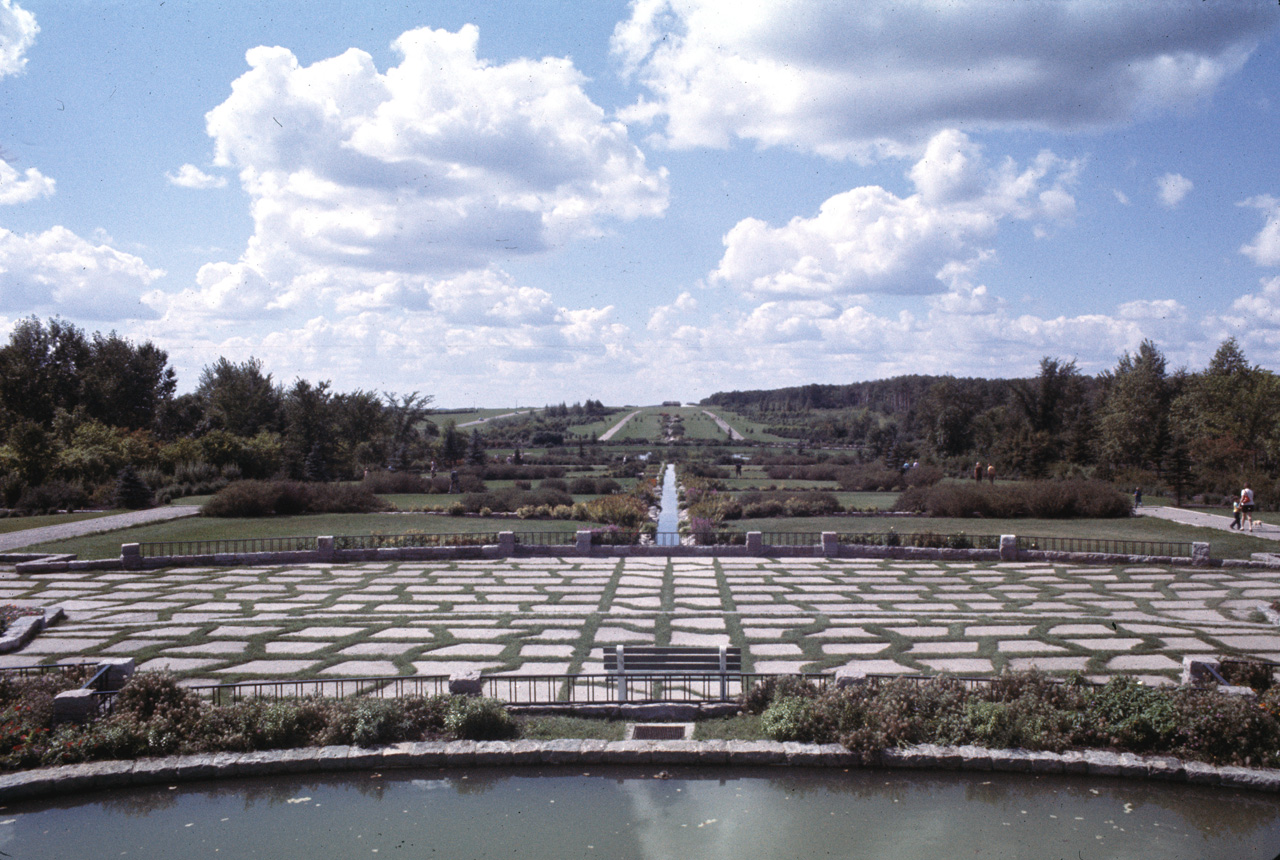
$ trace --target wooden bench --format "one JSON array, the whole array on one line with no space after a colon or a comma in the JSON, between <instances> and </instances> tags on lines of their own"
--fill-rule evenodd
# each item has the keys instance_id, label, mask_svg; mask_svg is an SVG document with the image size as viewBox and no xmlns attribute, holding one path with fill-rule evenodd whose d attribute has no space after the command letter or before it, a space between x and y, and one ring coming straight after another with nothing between
<instances>
[{"instance_id":1,"label":"wooden bench","mask_svg":"<svg viewBox=\"0 0 1280 860\"><path fill-rule=\"evenodd\" d=\"M702 646L642 646L621 644L604 650L604 667L607 674L616 676L618 701L628 701L627 676L664 674L677 675L718 675L720 679L720 698L727 701L730 676L740 676L742 669L741 649L733 646L706 647Z\"/></svg>"}]
</instances>

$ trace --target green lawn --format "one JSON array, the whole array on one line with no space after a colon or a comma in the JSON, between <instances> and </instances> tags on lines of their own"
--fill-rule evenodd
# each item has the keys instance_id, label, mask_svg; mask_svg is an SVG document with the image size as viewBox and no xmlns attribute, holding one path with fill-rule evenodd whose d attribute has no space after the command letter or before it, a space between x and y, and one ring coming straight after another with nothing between
<instances>
[{"instance_id":1,"label":"green lawn","mask_svg":"<svg viewBox=\"0 0 1280 860\"><path fill-rule=\"evenodd\" d=\"M1123 540L1210 542L1212 556L1218 558L1248 558L1253 552L1280 551L1280 543L1231 532L1190 526L1150 517L1136 517L1121 519L1018 519L1014 520L906 517L813 517L807 518L746 519L725 524L736 531L801 532L885 533L891 529L901 534L929 532L944 534L964 533L974 535L1012 534L1035 537L1070 537Z\"/></svg>"},{"instance_id":2,"label":"green lawn","mask_svg":"<svg viewBox=\"0 0 1280 860\"><path fill-rule=\"evenodd\" d=\"M5 534L20 531L92 519L122 513L119 509L108 511L78 512L67 514L60 514L19 517L9 517L0 519L0 534Z\"/></svg>"},{"instance_id":3,"label":"green lawn","mask_svg":"<svg viewBox=\"0 0 1280 860\"><path fill-rule=\"evenodd\" d=\"M419 514L322 514L267 518L213 518L193 517L36 545L25 551L75 553L81 558L118 558L122 543L237 539L302 536L424 533L433 534L464 534L506 531L527 532L562 532L595 527L599 524L572 521L530 520L505 518L457 517Z\"/></svg>"}]
</instances>

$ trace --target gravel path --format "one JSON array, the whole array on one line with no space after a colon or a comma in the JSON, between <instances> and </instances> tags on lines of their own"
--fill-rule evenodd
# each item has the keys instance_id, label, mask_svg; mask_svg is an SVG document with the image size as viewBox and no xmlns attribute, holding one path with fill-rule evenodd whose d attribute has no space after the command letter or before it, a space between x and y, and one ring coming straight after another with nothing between
<instances>
[{"instance_id":1,"label":"gravel path","mask_svg":"<svg viewBox=\"0 0 1280 860\"><path fill-rule=\"evenodd\" d=\"M641 410L636 410L623 418L616 424L599 437L599 441L608 441L632 418L639 414Z\"/></svg>"},{"instance_id":2,"label":"gravel path","mask_svg":"<svg viewBox=\"0 0 1280 860\"><path fill-rule=\"evenodd\" d=\"M483 424L503 418L521 415L528 414L530 410L523 410L521 411L511 412L479 419L467 422L457 425L459 429Z\"/></svg>"},{"instance_id":3,"label":"gravel path","mask_svg":"<svg viewBox=\"0 0 1280 860\"><path fill-rule=\"evenodd\" d=\"M735 441L744 440L744 436L740 432L733 428L722 418L709 410L703 410L704 414L710 416L716 423L721 430L727 432L730 436L731 440Z\"/></svg>"},{"instance_id":4,"label":"gravel path","mask_svg":"<svg viewBox=\"0 0 1280 860\"><path fill-rule=\"evenodd\" d=\"M1228 531L1233 520L1231 516L1214 514L1166 506L1140 506L1134 509L1136 515L1154 517L1190 525L1211 528ZM1255 521L1252 533L1253 537L1280 541L1280 526ZM1250 534L1247 525L1242 533Z\"/></svg>"},{"instance_id":5,"label":"gravel path","mask_svg":"<svg viewBox=\"0 0 1280 860\"><path fill-rule=\"evenodd\" d=\"M200 508L194 505L177 505L150 509L38 528L24 530L0 535L0 553L47 542L90 534L106 532L142 524L198 515Z\"/></svg>"}]
</instances>

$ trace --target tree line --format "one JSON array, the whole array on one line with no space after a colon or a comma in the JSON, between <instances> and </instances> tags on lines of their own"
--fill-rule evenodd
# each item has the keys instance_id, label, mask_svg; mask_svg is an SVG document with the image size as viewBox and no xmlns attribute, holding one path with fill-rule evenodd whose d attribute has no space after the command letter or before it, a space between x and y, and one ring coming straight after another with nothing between
<instances>
[{"instance_id":1,"label":"tree line","mask_svg":"<svg viewBox=\"0 0 1280 860\"><path fill-rule=\"evenodd\" d=\"M28 493L43 487L53 504L91 499L108 504L124 470L134 471L150 489L182 484L188 490L240 478L287 477L314 481L357 476L365 469L422 465L442 453L455 460L484 450L480 438L467 439L450 423L443 430L429 419L431 395L334 390L329 381L280 384L255 357L239 363L222 357L203 369L194 392L176 395L177 379L166 352L150 342L135 343L113 332L88 334L60 318L44 322L34 317L19 321L0 353L0 503L12 508Z\"/></svg>"},{"instance_id":2,"label":"tree line","mask_svg":"<svg viewBox=\"0 0 1280 860\"><path fill-rule=\"evenodd\" d=\"M843 445L893 465L925 459L961 471L977 460L995 464L1001 475L1097 477L1130 485L1163 485L1176 494L1203 492L1231 495L1244 483L1275 487L1280 473L1280 376L1249 362L1237 340L1228 338L1203 370L1172 369L1156 344L1145 340L1135 352L1122 354L1115 367L1094 376L1081 374L1073 362L1047 356L1041 361L1038 375L1028 379L988 379L914 375L845 385L811 385L771 390L720 392L703 403L728 408L765 423L770 433L816 445Z\"/></svg>"}]
</instances>

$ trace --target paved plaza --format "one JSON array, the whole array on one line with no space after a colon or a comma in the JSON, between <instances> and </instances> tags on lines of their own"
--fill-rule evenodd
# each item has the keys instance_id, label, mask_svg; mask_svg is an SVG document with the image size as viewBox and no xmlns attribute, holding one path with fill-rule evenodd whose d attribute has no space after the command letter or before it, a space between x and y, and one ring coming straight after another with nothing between
<instances>
[{"instance_id":1,"label":"paved plaza","mask_svg":"<svg viewBox=\"0 0 1280 860\"><path fill-rule=\"evenodd\" d=\"M1280 571L1185 569L1131 565L1089 566L1060 563L966 563L862 560L725 558L537 559L167 570L148 572L91 571L22 575L0 568L0 602L65 608L69 617L19 652L0 657L3 666L130 656L144 669L168 668L193 682L308 677L447 674L467 670L528 675L601 672L602 649L617 643L742 646L745 668L759 672L827 671L854 665L871 672L985 674L1030 667L1102 677L1125 672L1155 683L1177 680L1183 655L1244 654L1280 661L1280 632L1260 610L1280 597Z\"/></svg>"}]
</instances>

